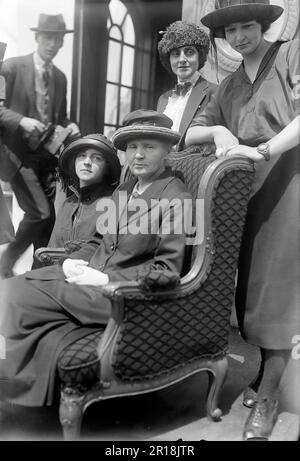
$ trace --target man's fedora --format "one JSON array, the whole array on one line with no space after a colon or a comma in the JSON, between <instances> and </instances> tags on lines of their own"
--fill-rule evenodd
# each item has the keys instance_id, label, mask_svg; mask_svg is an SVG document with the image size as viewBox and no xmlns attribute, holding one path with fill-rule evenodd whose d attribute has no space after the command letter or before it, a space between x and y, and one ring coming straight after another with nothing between
<instances>
[{"instance_id":1,"label":"man's fedora","mask_svg":"<svg viewBox=\"0 0 300 461\"><path fill-rule=\"evenodd\" d=\"M166 141L172 145L177 144L180 139L180 134L172 129L173 121L164 114L151 110L139 109L128 114L123 121L123 126L114 133L112 137L112 141L115 147L125 152L129 141L134 139L149 138Z\"/></svg>"},{"instance_id":2,"label":"man's fedora","mask_svg":"<svg viewBox=\"0 0 300 461\"><path fill-rule=\"evenodd\" d=\"M215 10L201 18L201 22L206 26L213 31L223 28L235 22L243 22L253 20L257 20L259 21L266 20L271 23L278 19L283 12L283 8L279 6L270 4L269 0L215 0ZM214 34L217 38L219 35L222 39L224 35Z\"/></svg>"},{"instance_id":3,"label":"man's fedora","mask_svg":"<svg viewBox=\"0 0 300 461\"><path fill-rule=\"evenodd\" d=\"M66 25L63 17L61 14L55 15L40 14L39 16L38 25L37 27L30 28L30 30L37 32L66 34L74 32L74 30L72 30L66 29Z\"/></svg>"}]
</instances>

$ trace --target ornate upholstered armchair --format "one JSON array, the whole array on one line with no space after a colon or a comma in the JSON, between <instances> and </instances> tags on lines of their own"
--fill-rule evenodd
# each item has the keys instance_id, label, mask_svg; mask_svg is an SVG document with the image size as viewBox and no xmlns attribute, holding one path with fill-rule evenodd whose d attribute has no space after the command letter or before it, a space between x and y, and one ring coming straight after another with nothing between
<instances>
[{"instance_id":1,"label":"ornate upholstered armchair","mask_svg":"<svg viewBox=\"0 0 300 461\"><path fill-rule=\"evenodd\" d=\"M235 286L235 278L239 249L254 170L252 162L240 156L217 159L211 154L199 153L196 148L184 153L171 154L169 161L171 166L184 180L196 200L197 240L193 246L188 245L185 272L181 279L177 280L164 274L148 274L138 282L109 283L103 291L112 301L112 315L105 330L92 333L72 344L59 355L58 372L61 384L60 419L66 439L78 438L84 410L92 403L106 399L152 392L174 384L200 371L209 372L209 389L207 399L207 416L215 420L221 418L222 412L218 407L218 397L226 376L228 343L231 310ZM153 281L153 275L160 277Z\"/></svg>"}]
</instances>

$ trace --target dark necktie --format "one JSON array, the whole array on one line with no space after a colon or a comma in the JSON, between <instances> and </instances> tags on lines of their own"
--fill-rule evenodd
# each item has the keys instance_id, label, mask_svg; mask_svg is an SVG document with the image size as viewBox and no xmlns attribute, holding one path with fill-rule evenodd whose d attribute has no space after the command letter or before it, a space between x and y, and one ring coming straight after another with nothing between
<instances>
[{"instance_id":1,"label":"dark necktie","mask_svg":"<svg viewBox=\"0 0 300 461\"><path fill-rule=\"evenodd\" d=\"M173 91L176 95L181 96L185 96L190 89L191 89L192 85L192 83L190 82L184 82L182 83L177 83Z\"/></svg>"},{"instance_id":2,"label":"dark necktie","mask_svg":"<svg viewBox=\"0 0 300 461\"><path fill-rule=\"evenodd\" d=\"M43 81L45 86L46 92L48 89L50 75L49 68L48 66L44 66L43 75Z\"/></svg>"}]
</instances>

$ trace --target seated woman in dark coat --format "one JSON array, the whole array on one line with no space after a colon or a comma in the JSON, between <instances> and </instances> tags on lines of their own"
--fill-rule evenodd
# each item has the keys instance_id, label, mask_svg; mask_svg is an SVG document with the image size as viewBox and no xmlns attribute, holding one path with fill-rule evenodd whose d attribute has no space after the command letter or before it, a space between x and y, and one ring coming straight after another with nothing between
<instances>
[{"instance_id":1,"label":"seated woman in dark coat","mask_svg":"<svg viewBox=\"0 0 300 461\"><path fill-rule=\"evenodd\" d=\"M121 169L117 153L111 142L104 136L100 134L90 134L70 143L61 154L59 161L60 175L64 191L71 191L71 195L64 201L58 212L48 246L52 248L59 247L65 247L68 253L79 248L82 244L90 239L96 230L96 222L99 215L97 208L97 203L100 198L110 196L118 183Z\"/></svg>"},{"instance_id":2,"label":"seated woman in dark coat","mask_svg":"<svg viewBox=\"0 0 300 461\"><path fill-rule=\"evenodd\" d=\"M158 46L159 55L162 63L169 73L176 77L176 83L175 88L164 93L160 96L157 106L157 110L164 113L173 120L173 124L172 128L180 133L181 137L176 150L183 150L185 143L185 134L191 123L204 109L210 100L217 87L216 85L206 80L200 73L206 61L210 46L210 41L208 35L200 27L195 24L182 21L176 21L169 26L165 32Z\"/></svg>"},{"instance_id":3,"label":"seated woman in dark coat","mask_svg":"<svg viewBox=\"0 0 300 461\"><path fill-rule=\"evenodd\" d=\"M184 260L187 226L191 221L192 199L185 186L164 163L172 146L179 142L180 134L170 129L172 122L167 116L153 111L138 110L128 114L124 121L124 126L115 133L113 142L117 149L126 150L126 156L133 178L115 190L112 197L100 201L102 212L97 222L97 230L103 237L100 241L96 236L65 260L62 266L57 265L41 268L0 282L0 333L6 342L6 360L0 361L0 400L28 406L48 405L53 404L56 363L60 352L70 344L91 331L107 324L111 314L111 302L103 294L101 287L111 282L126 280L139 280L145 271L169 270L177 275L181 274ZM104 232L105 225L109 228Z\"/></svg>"}]
</instances>

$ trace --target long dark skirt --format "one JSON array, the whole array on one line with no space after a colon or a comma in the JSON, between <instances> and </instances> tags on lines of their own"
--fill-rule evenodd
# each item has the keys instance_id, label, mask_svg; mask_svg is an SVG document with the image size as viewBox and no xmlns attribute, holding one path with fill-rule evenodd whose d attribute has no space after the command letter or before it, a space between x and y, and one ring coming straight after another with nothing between
<instances>
[{"instance_id":1,"label":"long dark skirt","mask_svg":"<svg viewBox=\"0 0 300 461\"><path fill-rule=\"evenodd\" d=\"M298 148L283 154L273 165L266 162L261 168L270 168L268 174L258 168L256 183L256 192L250 200L240 254L238 280L236 296L236 306L240 329L246 341L252 344L269 349L290 349L294 346L293 338L300 333L300 256L299 233L299 207L300 199L299 190L300 178L299 171L300 153ZM264 180L259 184L260 179Z\"/></svg>"},{"instance_id":2,"label":"long dark skirt","mask_svg":"<svg viewBox=\"0 0 300 461\"><path fill-rule=\"evenodd\" d=\"M30 272L24 275L3 281L0 285L1 300L0 321L0 334L6 339L6 360L0 360L0 399L27 406L51 405L53 401L57 358L59 354L67 345L91 332L105 326L110 316L111 306L109 300L102 296L101 290L93 287L81 286L65 283L61 267L53 266ZM49 280L38 280L39 275L44 278ZM33 280L25 277L35 276Z\"/></svg>"}]
</instances>

